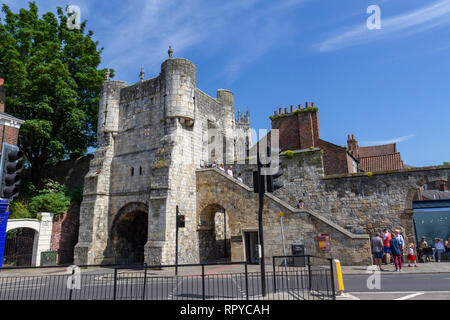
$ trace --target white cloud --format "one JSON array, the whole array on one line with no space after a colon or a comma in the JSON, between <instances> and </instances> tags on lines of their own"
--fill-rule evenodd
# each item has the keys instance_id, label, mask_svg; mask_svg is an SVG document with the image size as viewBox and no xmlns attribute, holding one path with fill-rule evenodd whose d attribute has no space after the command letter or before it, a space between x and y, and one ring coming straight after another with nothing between
<instances>
[{"instance_id":1,"label":"white cloud","mask_svg":"<svg viewBox=\"0 0 450 320\"><path fill-rule=\"evenodd\" d=\"M114 10L114 19L103 23L109 29L106 37L102 38L101 43L105 48L103 56L109 67L116 69L117 78L122 78L123 74L132 68L136 70L136 80L141 65L146 67L147 74L155 74L159 72L160 63L167 58L168 45L172 45L175 56L182 56L184 50L196 48L206 54L217 52L225 55L228 60L223 67L223 74L229 80L234 78L244 66L265 54L284 41L279 32L285 32L285 36L294 29L292 25L296 22L293 16L288 22L285 17L292 13L292 8L301 4L306 0L292 0L279 3L267 3L260 0L232 1L221 2L217 5L212 5L210 1L197 0L183 1L149 0L144 3L135 1L127 2L122 13L120 7Z\"/></svg>"},{"instance_id":2,"label":"white cloud","mask_svg":"<svg viewBox=\"0 0 450 320\"><path fill-rule=\"evenodd\" d=\"M450 0L442 0L422 8L399 15L389 18L383 18L383 9L381 12L381 21L382 29L378 30L369 30L366 26L366 20L362 21L360 25L354 26L323 41L318 46L319 51L331 51L375 40L384 39L394 36L407 36L416 33L421 32L450 23Z\"/></svg>"},{"instance_id":3,"label":"white cloud","mask_svg":"<svg viewBox=\"0 0 450 320\"><path fill-rule=\"evenodd\" d=\"M402 142L412 139L416 136L413 134L411 135L405 136L388 140L372 141L361 141L361 144L368 145L368 146L377 145L383 145Z\"/></svg>"}]
</instances>

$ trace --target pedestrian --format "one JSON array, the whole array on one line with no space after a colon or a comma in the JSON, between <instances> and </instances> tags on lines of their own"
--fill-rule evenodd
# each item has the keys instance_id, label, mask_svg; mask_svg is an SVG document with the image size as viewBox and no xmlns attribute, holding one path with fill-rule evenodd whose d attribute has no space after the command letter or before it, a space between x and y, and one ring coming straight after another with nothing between
<instances>
[{"instance_id":1,"label":"pedestrian","mask_svg":"<svg viewBox=\"0 0 450 320\"><path fill-rule=\"evenodd\" d=\"M382 260L383 256L383 241L380 236L378 232L371 240L371 244L373 256L375 264L378 268L380 271L384 271L381 267Z\"/></svg>"},{"instance_id":2,"label":"pedestrian","mask_svg":"<svg viewBox=\"0 0 450 320\"><path fill-rule=\"evenodd\" d=\"M435 238L435 247L436 261L437 263L441 262L442 258L442 255L445 251L445 249L443 241L439 238Z\"/></svg>"},{"instance_id":3,"label":"pedestrian","mask_svg":"<svg viewBox=\"0 0 450 320\"><path fill-rule=\"evenodd\" d=\"M396 273L398 271L402 272L402 268L401 251L401 247L400 242L397 238L395 233L392 234L392 238L390 241L390 250L392 254L396 270L395 269Z\"/></svg>"},{"instance_id":4,"label":"pedestrian","mask_svg":"<svg viewBox=\"0 0 450 320\"><path fill-rule=\"evenodd\" d=\"M221 171L225 171L223 162L222 164L220 164L219 168Z\"/></svg>"},{"instance_id":5,"label":"pedestrian","mask_svg":"<svg viewBox=\"0 0 450 320\"><path fill-rule=\"evenodd\" d=\"M403 238L402 234L401 234L399 229L396 229L394 232L396 236L396 237L399 241L400 243L401 255L402 263L403 261L403 255L405 244L404 238Z\"/></svg>"},{"instance_id":6,"label":"pedestrian","mask_svg":"<svg viewBox=\"0 0 450 320\"><path fill-rule=\"evenodd\" d=\"M450 260L450 236L445 242L445 244L447 255L447 260Z\"/></svg>"},{"instance_id":7,"label":"pedestrian","mask_svg":"<svg viewBox=\"0 0 450 320\"><path fill-rule=\"evenodd\" d=\"M214 160L212 166L213 168L217 168L218 167L217 160Z\"/></svg>"},{"instance_id":8,"label":"pedestrian","mask_svg":"<svg viewBox=\"0 0 450 320\"><path fill-rule=\"evenodd\" d=\"M239 182L243 183L242 174L243 173L239 173L237 179Z\"/></svg>"},{"instance_id":9,"label":"pedestrian","mask_svg":"<svg viewBox=\"0 0 450 320\"><path fill-rule=\"evenodd\" d=\"M391 263L390 258L391 251L390 250L390 241L392 237L388 230L389 229L384 229L383 232L384 233L383 236L384 244L383 242L384 247L385 259L385 264L388 265Z\"/></svg>"},{"instance_id":10,"label":"pedestrian","mask_svg":"<svg viewBox=\"0 0 450 320\"><path fill-rule=\"evenodd\" d=\"M227 171L227 174L231 176L232 178L233 176L233 170L232 172L233 167L231 166L230 165Z\"/></svg>"},{"instance_id":11,"label":"pedestrian","mask_svg":"<svg viewBox=\"0 0 450 320\"><path fill-rule=\"evenodd\" d=\"M302 209L304 206L304 201L301 199L299 199L297 204L297 208L300 209Z\"/></svg>"},{"instance_id":12,"label":"pedestrian","mask_svg":"<svg viewBox=\"0 0 450 320\"><path fill-rule=\"evenodd\" d=\"M408 254L407 258L408 262L408 267L411 267L411 263L414 262L414 266L417 267L418 267L416 259L414 252L414 244L411 243L409 246L408 250Z\"/></svg>"},{"instance_id":13,"label":"pedestrian","mask_svg":"<svg viewBox=\"0 0 450 320\"><path fill-rule=\"evenodd\" d=\"M424 258L423 260L423 253L424 249L428 248L428 244L426 240L426 237L422 237L420 242L419 245L419 259L420 259L424 262L426 262ZM427 255L426 259L429 260L429 258Z\"/></svg>"}]
</instances>

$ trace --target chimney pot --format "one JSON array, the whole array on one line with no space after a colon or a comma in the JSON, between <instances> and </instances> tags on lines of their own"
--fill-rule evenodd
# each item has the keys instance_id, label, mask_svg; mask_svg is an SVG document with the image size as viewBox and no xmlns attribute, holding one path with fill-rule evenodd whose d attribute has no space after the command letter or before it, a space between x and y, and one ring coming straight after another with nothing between
<instances>
[{"instance_id":1,"label":"chimney pot","mask_svg":"<svg viewBox=\"0 0 450 320\"><path fill-rule=\"evenodd\" d=\"M277 116L278 115L276 110L274 113L274 116Z\"/></svg>"},{"instance_id":2,"label":"chimney pot","mask_svg":"<svg viewBox=\"0 0 450 320\"><path fill-rule=\"evenodd\" d=\"M302 109L302 104L299 104L298 107L298 109Z\"/></svg>"},{"instance_id":3,"label":"chimney pot","mask_svg":"<svg viewBox=\"0 0 450 320\"><path fill-rule=\"evenodd\" d=\"M284 109L284 113L287 114L288 113L287 110L289 109L285 108Z\"/></svg>"},{"instance_id":4,"label":"chimney pot","mask_svg":"<svg viewBox=\"0 0 450 320\"><path fill-rule=\"evenodd\" d=\"M312 101L312 107L316 106L315 105L314 101L313 103Z\"/></svg>"},{"instance_id":5,"label":"chimney pot","mask_svg":"<svg viewBox=\"0 0 450 320\"><path fill-rule=\"evenodd\" d=\"M281 116L282 112L282 108L279 108L279 113Z\"/></svg>"},{"instance_id":6,"label":"chimney pot","mask_svg":"<svg viewBox=\"0 0 450 320\"><path fill-rule=\"evenodd\" d=\"M309 108L309 102L306 102L306 108Z\"/></svg>"},{"instance_id":7,"label":"chimney pot","mask_svg":"<svg viewBox=\"0 0 450 320\"><path fill-rule=\"evenodd\" d=\"M352 135L352 140L355 140L353 133Z\"/></svg>"}]
</instances>

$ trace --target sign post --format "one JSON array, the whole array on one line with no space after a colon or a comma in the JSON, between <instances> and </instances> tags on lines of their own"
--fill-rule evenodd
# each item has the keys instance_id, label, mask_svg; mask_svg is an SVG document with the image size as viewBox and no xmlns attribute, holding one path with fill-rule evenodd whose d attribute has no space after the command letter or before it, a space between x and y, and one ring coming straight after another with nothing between
<instances>
[{"instance_id":1,"label":"sign post","mask_svg":"<svg viewBox=\"0 0 450 320\"><path fill-rule=\"evenodd\" d=\"M179 217L179 207L177 204L176 209L176 240L175 257L175 274L177 277L178 273L178 235L179 221L178 223Z\"/></svg>"},{"instance_id":2,"label":"sign post","mask_svg":"<svg viewBox=\"0 0 450 320\"><path fill-rule=\"evenodd\" d=\"M283 220L283 216L284 216L283 212L278 213L279 218L280 216L281 232L282 244L283 254L286 258L287 255L286 253L285 242L284 233ZM285 257L284 260L285 267L287 267L287 262Z\"/></svg>"}]
</instances>

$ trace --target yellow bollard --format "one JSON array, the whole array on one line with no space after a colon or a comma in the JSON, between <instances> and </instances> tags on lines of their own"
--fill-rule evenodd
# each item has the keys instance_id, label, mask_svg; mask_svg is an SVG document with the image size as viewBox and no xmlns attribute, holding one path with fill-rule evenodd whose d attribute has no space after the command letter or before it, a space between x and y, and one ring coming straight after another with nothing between
<instances>
[{"instance_id":1,"label":"yellow bollard","mask_svg":"<svg viewBox=\"0 0 450 320\"><path fill-rule=\"evenodd\" d=\"M344 290L344 286L342 274L341 265L339 260L335 259L333 260L334 286L335 290L338 295L342 294Z\"/></svg>"}]
</instances>

